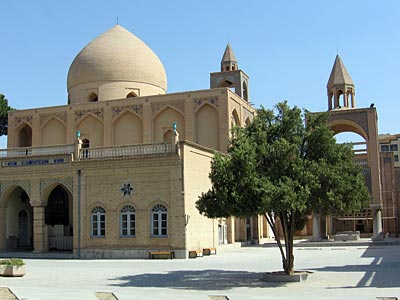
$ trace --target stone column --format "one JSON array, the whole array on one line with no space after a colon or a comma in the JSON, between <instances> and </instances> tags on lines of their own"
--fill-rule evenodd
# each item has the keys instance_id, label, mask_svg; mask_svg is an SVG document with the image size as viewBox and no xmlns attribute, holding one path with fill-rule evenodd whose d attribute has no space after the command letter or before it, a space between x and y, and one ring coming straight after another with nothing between
<instances>
[{"instance_id":1,"label":"stone column","mask_svg":"<svg viewBox=\"0 0 400 300\"><path fill-rule=\"evenodd\" d=\"M235 219L234 217L230 217L226 219L227 229L227 236L228 244L232 244L235 243Z\"/></svg>"},{"instance_id":2,"label":"stone column","mask_svg":"<svg viewBox=\"0 0 400 300\"><path fill-rule=\"evenodd\" d=\"M105 107L104 105L103 127L103 145L106 146L111 146L113 145L112 136L112 120L113 118L112 113L112 109L111 107L106 105Z\"/></svg>"},{"instance_id":3,"label":"stone column","mask_svg":"<svg viewBox=\"0 0 400 300\"><path fill-rule=\"evenodd\" d=\"M6 205L1 205L0 208L0 250L4 250L6 247L6 208L7 208Z\"/></svg>"},{"instance_id":4,"label":"stone column","mask_svg":"<svg viewBox=\"0 0 400 300\"><path fill-rule=\"evenodd\" d=\"M375 205L370 205L373 215L373 238L375 239L379 237L379 235L382 231L382 218L380 206L379 207Z\"/></svg>"},{"instance_id":5,"label":"stone column","mask_svg":"<svg viewBox=\"0 0 400 300\"><path fill-rule=\"evenodd\" d=\"M37 252L44 252L48 250L48 237L47 226L45 223L45 207L43 206L33 206L33 231L34 251Z\"/></svg>"},{"instance_id":6,"label":"stone column","mask_svg":"<svg viewBox=\"0 0 400 300\"><path fill-rule=\"evenodd\" d=\"M313 215L313 224L312 237L311 241L316 241L314 242L322 241L320 230L320 218L318 214L314 212Z\"/></svg>"},{"instance_id":7,"label":"stone column","mask_svg":"<svg viewBox=\"0 0 400 300\"><path fill-rule=\"evenodd\" d=\"M143 104L143 119L142 117L143 123L143 143L147 143L156 142L152 137L152 110L151 103L150 103L147 98Z\"/></svg>"},{"instance_id":8,"label":"stone column","mask_svg":"<svg viewBox=\"0 0 400 300\"><path fill-rule=\"evenodd\" d=\"M40 146L40 117L36 110L36 112L32 115L32 147L36 147Z\"/></svg>"}]
</instances>

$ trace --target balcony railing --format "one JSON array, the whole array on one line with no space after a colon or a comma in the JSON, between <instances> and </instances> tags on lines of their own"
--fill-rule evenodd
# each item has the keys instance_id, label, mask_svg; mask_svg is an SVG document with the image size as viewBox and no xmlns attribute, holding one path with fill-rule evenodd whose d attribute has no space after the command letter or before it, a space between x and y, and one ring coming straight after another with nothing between
<instances>
[{"instance_id":1,"label":"balcony railing","mask_svg":"<svg viewBox=\"0 0 400 300\"><path fill-rule=\"evenodd\" d=\"M79 157L81 160L92 159L104 159L124 157L133 157L152 156L156 156L160 155L173 153L171 143L155 143L151 144L142 144L122 146L106 147L87 148L83 148L80 150Z\"/></svg>"},{"instance_id":2,"label":"balcony railing","mask_svg":"<svg viewBox=\"0 0 400 300\"><path fill-rule=\"evenodd\" d=\"M0 149L0 159L16 158L38 156L60 155L65 154L69 154L74 152L74 144L70 145L57 145L53 146L33 147L22 147L18 148Z\"/></svg>"}]
</instances>

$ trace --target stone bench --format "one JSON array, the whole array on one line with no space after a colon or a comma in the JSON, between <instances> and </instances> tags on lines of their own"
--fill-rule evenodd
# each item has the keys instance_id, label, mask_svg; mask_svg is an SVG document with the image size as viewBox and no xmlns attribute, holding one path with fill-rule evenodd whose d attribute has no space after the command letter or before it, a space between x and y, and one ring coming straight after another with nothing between
<instances>
[{"instance_id":1,"label":"stone bench","mask_svg":"<svg viewBox=\"0 0 400 300\"><path fill-rule=\"evenodd\" d=\"M203 250L203 254L208 256L212 254L216 255L215 254L217 253L217 249L214 247L210 247L212 248L204 248Z\"/></svg>"},{"instance_id":2,"label":"stone bench","mask_svg":"<svg viewBox=\"0 0 400 300\"><path fill-rule=\"evenodd\" d=\"M192 258L203 257L203 250L199 249L195 250L190 250L189 253L189 258Z\"/></svg>"},{"instance_id":3,"label":"stone bench","mask_svg":"<svg viewBox=\"0 0 400 300\"><path fill-rule=\"evenodd\" d=\"M334 241L356 241L360 239L360 232L358 231L344 231L342 232L338 232L332 237L334 237Z\"/></svg>"},{"instance_id":4,"label":"stone bench","mask_svg":"<svg viewBox=\"0 0 400 300\"><path fill-rule=\"evenodd\" d=\"M152 251L150 252L149 253L149 258L152 259L173 259L175 256L174 251Z\"/></svg>"}]
</instances>

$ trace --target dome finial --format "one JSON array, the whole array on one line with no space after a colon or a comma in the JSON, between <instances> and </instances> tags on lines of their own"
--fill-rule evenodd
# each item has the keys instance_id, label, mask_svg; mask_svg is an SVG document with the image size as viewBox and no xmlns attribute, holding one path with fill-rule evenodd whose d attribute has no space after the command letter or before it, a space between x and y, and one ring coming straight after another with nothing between
<instances>
[{"instance_id":1,"label":"dome finial","mask_svg":"<svg viewBox=\"0 0 400 300\"><path fill-rule=\"evenodd\" d=\"M119 22L118 17L116 18L117 22L116 25L119 25Z\"/></svg>"}]
</instances>

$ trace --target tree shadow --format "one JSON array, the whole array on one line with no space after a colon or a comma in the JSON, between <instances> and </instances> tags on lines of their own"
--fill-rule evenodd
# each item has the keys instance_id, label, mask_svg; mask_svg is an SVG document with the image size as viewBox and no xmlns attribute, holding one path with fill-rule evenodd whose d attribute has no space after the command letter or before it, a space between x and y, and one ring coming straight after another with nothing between
<instances>
[{"instance_id":1,"label":"tree shadow","mask_svg":"<svg viewBox=\"0 0 400 300\"><path fill-rule=\"evenodd\" d=\"M263 273L241 271L223 270L186 270L174 271L163 273L150 273L128 276L117 277L109 280L119 281L111 284L111 286L128 287L144 287L167 288L191 290L227 290L240 287L255 288L263 287L263 288L283 286L286 283L266 282L261 280Z\"/></svg>"},{"instance_id":2,"label":"tree shadow","mask_svg":"<svg viewBox=\"0 0 400 300\"><path fill-rule=\"evenodd\" d=\"M363 276L355 286L347 286L346 288L374 287L379 288L400 287L400 257L398 253L399 248L394 246L384 247L379 247L371 246L363 253L362 258L373 258L369 264L348 265L342 266L330 266L319 268L310 268L310 270L321 272L339 272L343 273L348 272L361 272L365 274Z\"/></svg>"}]
</instances>

